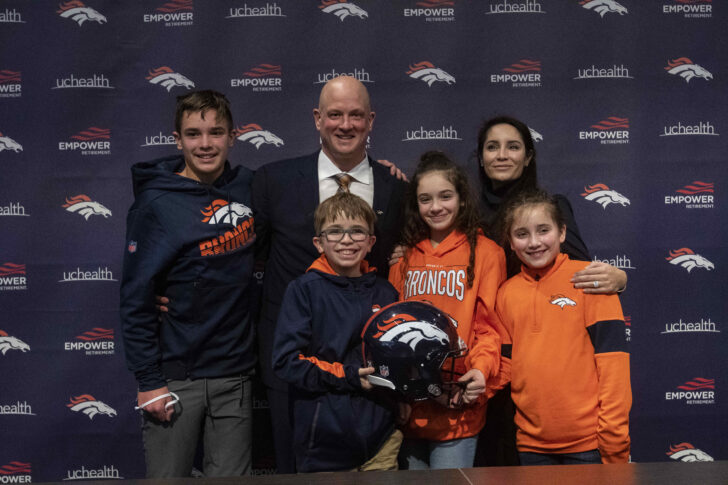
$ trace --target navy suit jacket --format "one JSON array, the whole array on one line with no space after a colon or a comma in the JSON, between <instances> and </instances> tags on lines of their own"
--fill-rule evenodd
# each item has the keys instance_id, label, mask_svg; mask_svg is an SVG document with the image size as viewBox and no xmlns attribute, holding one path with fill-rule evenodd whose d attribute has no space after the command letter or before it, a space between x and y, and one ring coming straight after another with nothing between
<instances>
[{"instance_id":1,"label":"navy suit jacket","mask_svg":"<svg viewBox=\"0 0 728 485\"><path fill-rule=\"evenodd\" d=\"M262 377L267 386L283 390L287 389L287 385L273 374L271 360L273 339L278 315L284 293L290 281L303 274L319 255L311 240L314 236L314 212L319 203L318 162L319 150L311 155L274 162L261 167L256 171L252 186L258 251L258 260L265 260L265 272L259 322L257 329ZM370 158L374 187L373 208L378 218L375 227L376 243L367 258L369 263L377 268L380 276L386 278L389 270L387 259L398 240L403 222L403 208L407 184L390 175L388 169Z\"/></svg>"}]
</instances>

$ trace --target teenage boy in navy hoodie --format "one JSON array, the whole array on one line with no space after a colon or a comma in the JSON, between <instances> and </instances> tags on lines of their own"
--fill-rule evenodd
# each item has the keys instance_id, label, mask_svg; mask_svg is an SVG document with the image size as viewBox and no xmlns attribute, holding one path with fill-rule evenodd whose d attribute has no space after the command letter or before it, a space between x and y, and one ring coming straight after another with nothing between
<instances>
[{"instance_id":1,"label":"teenage boy in navy hoodie","mask_svg":"<svg viewBox=\"0 0 728 485\"><path fill-rule=\"evenodd\" d=\"M250 200L252 172L240 166L231 169L226 157L234 141L232 117L227 99L215 91L198 91L177 98L174 135L182 154L137 164L132 167L135 200L128 213L120 308L126 360L138 383L138 407L144 411L143 434L148 477L175 477L190 476L200 432L204 435L204 475L209 476L237 476L249 473L251 460L251 376L255 365L254 340L249 301L255 235ZM171 302L160 320L153 295L167 295Z\"/></svg>"},{"instance_id":2,"label":"teenage boy in navy hoodie","mask_svg":"<svg viewBox=\"0 0 728 485\"><path fill-rule=\"evenodd\" d=\"M381 307L397 301L397 292L386 280L377 278L364 259L375 242L374 229L375 213L364 200L347 192L341 192L322 202L314 213L315 235L313 243L321 255L309 268L307 272L290 283L283 298L273 348L273 367L278 377L289 383L293 426L293 443L297 472L310 472L345 470L391 470L397 468L397 456L403 435L394 426L397 403L372 388L366 378L375 369L362 366L360 334L368 318Z\"/></svg>"}]
</instances>

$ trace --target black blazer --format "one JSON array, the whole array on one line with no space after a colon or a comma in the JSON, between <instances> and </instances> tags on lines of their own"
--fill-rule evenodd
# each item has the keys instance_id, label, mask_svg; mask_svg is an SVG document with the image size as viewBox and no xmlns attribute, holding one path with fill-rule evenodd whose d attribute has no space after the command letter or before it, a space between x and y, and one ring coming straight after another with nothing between
<instances>
[{"instance_id":1,"label":"black blazer","mask_svg":"<svg viewBox=\"0 0 728 485\"><path fill-rule=\"evenodd\" d=\"M314 211L319 203L318 160L319 150L311 155L274 162L261 167L256 171L252 186L258 259L266 262L259 322L257 329L261 372L266 385L282 390L288 389L286 384L273 375L271 359L273 338L282 299L289 282L303 274L319 255L312 242L314 235ZM375 228L376 242L367 260L378 269L380 276L386 278L388 274L387 259L398 240L403 221L403 205L407 184L390 175L388 169L370 158L374 185L374 195L373 208L377 216Z\"/></svg>"}]
</instances>

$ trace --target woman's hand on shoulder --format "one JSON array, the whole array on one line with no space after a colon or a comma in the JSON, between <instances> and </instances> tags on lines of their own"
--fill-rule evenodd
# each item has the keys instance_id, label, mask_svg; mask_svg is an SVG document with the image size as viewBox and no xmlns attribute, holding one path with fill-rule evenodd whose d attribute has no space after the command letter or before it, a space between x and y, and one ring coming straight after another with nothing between
<instances>
[{"instance_id":1,"label":"woman's hand on shoulder","mask_svg":"<svg viewBox=\"0 0 728 485\"><path fill-rule=\"evenodd\" d=\"M587 267L580 271L575 273L571 280L575 288L582 289L585 293L600 294L612 294L623 291L626 287L627 281L627 274L622 270L606 263L600 262L592 262Z\"/></svg>"},{"instance_id":2,"label":"woman's hand on shoulder","mask_svg":"<svg viewBox=\"0 0 728 485\"><path fill-rule=\"evenodd\" d=\"M390 175L394 176L398 179L407 182L408 180L406 176L394 163L390 161L385 159L380 159L382 160L377 160L378 163L385 167L390 169Z\"/></svg>"},{"instance_id":3,"label":"woman's hand on shoulder","mask_svg":"<svg viewBox=\"0 0 728 485\"><path fill-rule=\"evenodd\" d=\"M405 249L405 247L400 245L396 245L398 246L395 246L389 258L389 265L392 266L399 262L400 259L404 257Z\"/></svg>"}]
</instances>

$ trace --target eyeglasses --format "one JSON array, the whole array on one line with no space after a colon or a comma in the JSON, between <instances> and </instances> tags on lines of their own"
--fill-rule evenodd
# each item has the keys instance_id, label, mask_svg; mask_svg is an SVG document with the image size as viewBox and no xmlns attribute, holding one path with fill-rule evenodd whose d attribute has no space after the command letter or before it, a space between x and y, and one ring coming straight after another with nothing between
<instances>
[{"instance_id":1,"label":"eyeglasses","mask_svg":"<svg viewBox=\"0 0 728 485\"><path fill-rule=\"evenodd\" d=\"M361 242L367 239L371 235L366 229L358 227L348 229L338 228L333 228L322 231L320 235L324 237L329 242L341 242L347 233L354 242Z\"/></svg>"}]
</instances>

